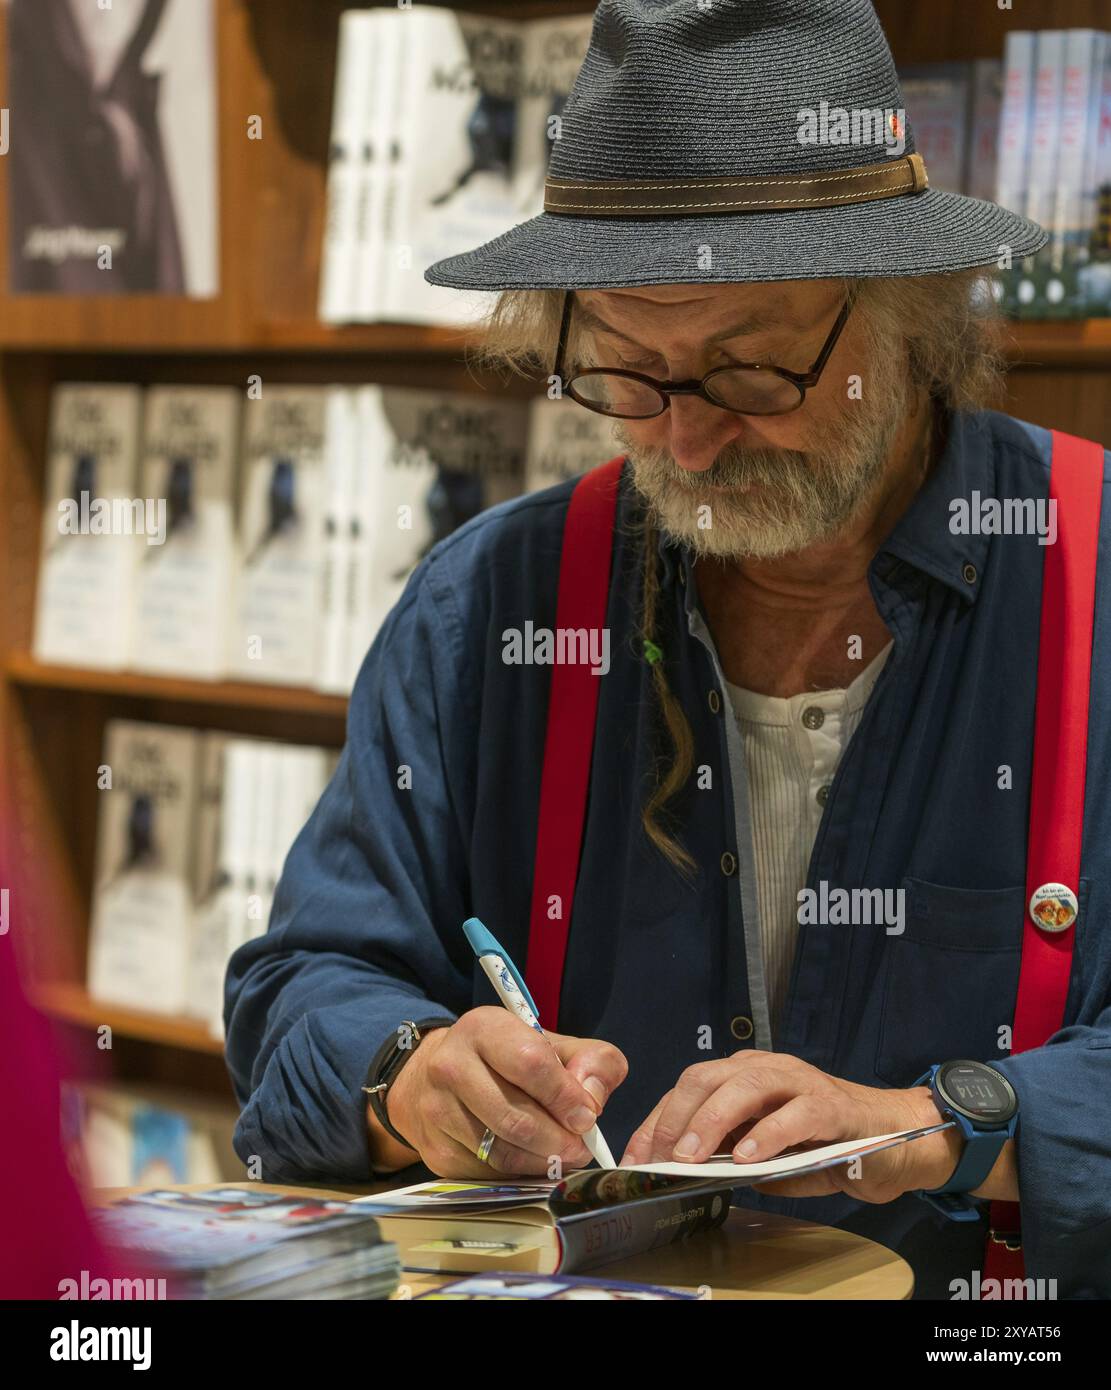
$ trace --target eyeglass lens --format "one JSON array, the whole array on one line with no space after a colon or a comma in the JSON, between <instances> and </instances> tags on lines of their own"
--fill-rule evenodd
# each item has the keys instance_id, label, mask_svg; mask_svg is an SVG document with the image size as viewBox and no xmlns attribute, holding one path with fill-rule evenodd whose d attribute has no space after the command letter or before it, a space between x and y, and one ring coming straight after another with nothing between
<instances>
[{"instance_id":1,"label":"eyeglass lens","mask_svg":"<svg viewBox=\"0 0 1111 1390\"><path fill-rule=\"evenodd\" d=\"M718 404L744 413L763 414L779 413L795 408L803 398L802 390L788 379L769 371L740 368L713 374L705 385L706 393ZM581 404L601 413L630 418L651 418L665 409L665 398L653 387L634 378L602 372L575 376L568 385L569 394Z\"/></svg>"}]
</instances>

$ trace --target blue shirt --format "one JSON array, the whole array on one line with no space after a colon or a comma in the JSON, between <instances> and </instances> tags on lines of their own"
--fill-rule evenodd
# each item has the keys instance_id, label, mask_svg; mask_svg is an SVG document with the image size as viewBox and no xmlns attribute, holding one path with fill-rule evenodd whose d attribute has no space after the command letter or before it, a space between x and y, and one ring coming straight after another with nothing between
<instances>
[{"instance_id":1,"label":"blue shirt","mask_svg":"<svg viewBox=\"0 0 1111 1390\"><path fill-rule=\"evenodd\" d=\"M663 541L657 630L668 676L693 730L698 777L672 802L675 827L700 868L685 880L646 839L639 814L662 743L638 630L641 576L634 492L623 478L608 609L611 663L600 690L587 819L558 1019L541 1021L563 1033L609 1040L627 1055L631 1072L605 1108L601 1127L615 1154L688 1065L771 1044L833 1075L871 1086L910 1087L933 1062L972 1057L1000 1066L1020 1097L1017 1151L1027 1277L1057 1280L1057 1297L1111 1297L1111 607L1111 503L1102 512L1084 839L1075 953L1064 1027L1043 1047L1010 1058L999 1042L1013 1015L1025 913L1025 864L1043 551L1034 535L953 534L952 499L1047 497L1050 433L994 412L951 415L942 457L870 564L869 585L895 643L831 786L809 868L808 887L905 889L903 934L875 926L801 925L780 1036L770 1039L754 922L753 856L744 793L729 772L733 719L685 548ZM495 998L460 929L465 917L480 916L524 970L550 666L504 662L505 630L555 626L560 547L571 483L492 508L435 547L416 571L369 651L351 698L345 749L335 775L287 858L267 933L234 953L226 982L227 1056L242 1109L235 1147L271 1180L370 1178L363 1086L372 1056L403 1019L452 1018ZM951 1223L911 1193L879 1206L844 1196L793 1200L742 1189L739 1204L847 1227L890 1245L913 1264L919 1296L950 1297L949 1281L983 1270L985 1223Z\"/></svg>"}]
</instances>

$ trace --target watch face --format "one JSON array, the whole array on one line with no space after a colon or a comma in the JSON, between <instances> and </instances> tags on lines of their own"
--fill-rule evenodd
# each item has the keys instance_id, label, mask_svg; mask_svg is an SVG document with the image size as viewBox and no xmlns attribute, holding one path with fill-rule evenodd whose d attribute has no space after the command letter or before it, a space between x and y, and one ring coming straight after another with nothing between
<instances>
[{"instance_id":1,"label":"watch face","mask_svg":"<svg viewBox=\"0 0 1111 1390\"><path fill-rule=\"evenodd\" d=\"M1006 1126L1017 1112L1017 1098L1010 1084L1002 1074L988 1065L972 1061L954 1061L942 1065L935 1078L939 1093L956 1110L982 1127Z\"/></svg>"}]
</instances>

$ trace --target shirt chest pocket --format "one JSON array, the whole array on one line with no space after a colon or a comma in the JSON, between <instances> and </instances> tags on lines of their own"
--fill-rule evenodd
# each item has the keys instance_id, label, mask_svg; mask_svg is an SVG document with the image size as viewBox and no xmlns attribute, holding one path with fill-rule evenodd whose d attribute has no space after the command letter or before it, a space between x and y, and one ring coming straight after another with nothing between
<instances>
[{"instance_id":1,"label":"shirt chest pocket","mask_svg":"<svg viewBox=\"0 0 1111 1390\"><path fill-rule=\"evenodd\" d=\"M904 880L905 921L903 934L889 937L880 978L883 995L875 1068L878 1078L893 1087L910 1087L932 1063L961 1058L990 1062L1006 1058L1019 977L1026 902L1025 885L987 891L948 887L908 878Z\"/></svg>"}]
</instances>

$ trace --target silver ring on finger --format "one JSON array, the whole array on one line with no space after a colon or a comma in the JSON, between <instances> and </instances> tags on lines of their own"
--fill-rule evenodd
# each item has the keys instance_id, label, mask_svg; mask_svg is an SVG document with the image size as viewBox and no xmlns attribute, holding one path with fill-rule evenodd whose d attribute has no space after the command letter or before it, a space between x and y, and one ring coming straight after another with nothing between
<instances>
[{"instance_id":1,"label":"silver ring on finger","mask_svg":"<svg viewBox=\"0 0 1111 1390\"><path fill-rule=\"evenodd\" d=\"M496 1137L494 1132L491 1128L486 1128L481 1141L476 1151L476 1155L479 1160L484 1163L488 1163L490 1154Z\"/></svg>"}]
</instances>

